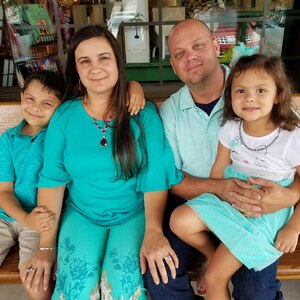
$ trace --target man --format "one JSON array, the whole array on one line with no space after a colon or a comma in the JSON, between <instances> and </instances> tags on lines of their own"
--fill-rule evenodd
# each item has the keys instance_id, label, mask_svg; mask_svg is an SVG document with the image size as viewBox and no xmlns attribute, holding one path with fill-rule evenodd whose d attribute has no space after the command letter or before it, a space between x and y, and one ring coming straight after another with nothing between
<instances>
[{"instance_id":1,"label":"man","mask_svg":"<svg viewBox=\"0 0 300 300\"><path fill-rule=\"evenodd\" d=\"M298 201L300 193L298 180L290 189L285 189L271 182L259 179L250 179L248 184L237 179L224 179L220 180L208 179L209 174L216 155L219 131L223 112L223 92L225 81L230 69L218 63L219 46L206 25L200 21L189 19L176 24L170 33L168 43L171 63L174 71L186 85L159 107L167 137L173 152L177 168L182 170L184 177L180 184L173 186L171 193L177 196L169 199L164 222L164 233L179 260L179 265L176 271L176 278L169 276L168 282L154 283L150 274L154 270L147 270L144 278L152 300L190 300L198 299L194 294L186 274L187 267L192 264L195 258L199 253L190 246L186 244L173 234L168 226L170 214L175 207L205 192L214 193L222 199L229 202L246 215L259 217L263 213L274 211L294 204ZM258 273L243 267L232 278L234 287L233 296L236 300L266 300L283 299L280 290L280 282L276 279L277 262ZM259 190L250 184L256 184L261 185L263 190ZM163 260L170 266L170 257L166 256Z\"/></svg>"}]
</instances>

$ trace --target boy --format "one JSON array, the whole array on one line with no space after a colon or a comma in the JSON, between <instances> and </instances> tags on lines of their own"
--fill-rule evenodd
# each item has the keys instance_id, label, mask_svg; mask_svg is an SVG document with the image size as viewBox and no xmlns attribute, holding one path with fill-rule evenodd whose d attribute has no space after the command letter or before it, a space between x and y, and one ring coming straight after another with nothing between
<instances>
[{"instance_id":1,"label":"boy","mask_svg":"<svg viewBox=\"0 0 300 300\"><path fill-rule=\"evenodd\" d=\"M53 72L44 70L32 74L27 77L21 93L21 111L23 119L17 126L9 129L1 135L0 140L0 234L1 238L0 253L0 266L11 248L15 243L18 238L20 249L20 257L19 266L21 278L23 278L25 272L35 272L33 267L26 270L25 266L27 261L31 258L35 250L39 248L39 231L49 230L54 222L55 216L51 211L47 211L44 207L36 207L38 175L41 169L43 162L43 154L44 140L47 126L55 110L60 103L60 99L65 91L65 81L63 77ZM36 293L29 289L28 291L30 298L42 300L50 298L50 290Z\"/></svg>"}]
</instances>

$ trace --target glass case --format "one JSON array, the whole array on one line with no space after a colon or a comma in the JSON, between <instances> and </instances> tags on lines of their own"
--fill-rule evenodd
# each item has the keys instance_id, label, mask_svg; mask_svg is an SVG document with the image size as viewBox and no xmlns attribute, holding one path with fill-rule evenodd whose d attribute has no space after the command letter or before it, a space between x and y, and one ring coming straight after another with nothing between
<instances>
[{"instance_id":1,"label":"glass case","mask_svg":"<svg viewBox=\"0 0 300 300\"><path fill-rule=\"evenodd\" d=\"M287 0L183 0L108 0L104 1L86 0L46 0L38 1L2 0L6 20L5 27L8 33L11 46L11 53L16 72L17 83L21 86L26 74L44 68L64 72L66 60L65 54L70 39L75 31L82 26L92 23L106 24L118 40L122 48L126 65L127 78L150 84L162 86L171 82L178 81L171 68L167 44L168 36L173 25L177 22L186 18L193 18L202 20L208 25L221 47L220 62L229 64L241 55L259 52L269 55L277 55L282 56L295 83L299 92L300 88L300 48L299 43L295 43L300 37L299 25L300 19L300 12L299 1Z\"/></svg>"}]
</instances>

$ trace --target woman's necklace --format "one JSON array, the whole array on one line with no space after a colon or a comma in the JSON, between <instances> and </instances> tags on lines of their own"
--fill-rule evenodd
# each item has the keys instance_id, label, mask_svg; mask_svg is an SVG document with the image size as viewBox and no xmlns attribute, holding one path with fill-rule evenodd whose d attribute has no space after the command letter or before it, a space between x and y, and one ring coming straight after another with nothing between
<instances>
[{"instance_id":1,"label":"woman's necklace","mask_svg":"<svg viewBox=\"0 0 300 300\"><path fill-rule=\"evenodd\" d=\"M242 121L240 121L239 126L239 138L241 142L241 144L245 146L245 148L251 151L262 151L267 149L278 139L281 129L279 126L278 131L278 132L274 139L267 145L261 145L255 148L251 148L245 143L243 138L242 135Z\"/></svg>"},{"instance_id":2,"label":"woman's necklace","mask_svg":"<svg viewBox=\"0 0 300 300\"><path fill-rule=\"evenodd\" d=\"M90 110L92 114L92 116L91 116L93 120L94 125L101 131L102 135L102 139L100 141L100 145L103 147L107 146L108 143L106 137L106 132L109 125L111 121L111 116L106 120L105 121L105 126L103 127L98 124L96 118L95 120L94 114L92 108L90 104L90 101L87 101Z\"/></svg>"}]
</instances>

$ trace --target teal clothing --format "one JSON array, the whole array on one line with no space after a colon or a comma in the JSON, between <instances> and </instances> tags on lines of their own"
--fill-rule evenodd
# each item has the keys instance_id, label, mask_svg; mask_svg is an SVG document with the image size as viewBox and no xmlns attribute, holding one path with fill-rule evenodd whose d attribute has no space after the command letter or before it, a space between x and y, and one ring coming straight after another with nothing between
<instances>
[{"instance_id":1,"label":"teal clothing","mask_svg":"<svg viewBox=\"0 0 300 300\"><path fill-rule=\"evenodd\" d=\"M134 143L137 148L138 157L143 167L134 177L127 179L117 179L118 173L113 159L112 148L112 128L108 127L106 132L107 146L99 146L103 135L92 119L86 112L79 98L62 104L56 111L49 124L45 141L45 157L44 166L40 175L39 187L55 187L66 184L69 190L69 194L65 204L65 210L62 215L58 243L58 261L57 278L53 300L63 299L67 300L80 299L102 299L147 300L139 264L139 253L144 235L145 223L144 192L166 190L182 180L182 175L176 168L171 150L165 137L161 120L153 103L147 103L144 109L136 116L130 119L130 123L134 136ZM143 154L142 144L146 144L147 158ZM104 128L105 124L103 120L98 120L98 125ZM144 140L138 122L143 126ZM110 126L114 126L114 120L111 120Z\"/></svg>"},{"instance_id":2,"label":"teal clothing","mask_svg":"<svg viewBox=\"0 0 300 300\"><path fill-rule=\"evenodd\" d=\"M108 128L106 134L108 145L102 148L99 144L103 134L95 125L92 118L85 112L81 100L68 101L58 107L49 124L45 142L45 155L44 166L40 175L38 187L53 187L67 184L69 191L66 207L76 210L98 225L106 227L120 224L129 220L144 210L144 192L152 191L167 190L173 185L179 183L182 178L180 173L176 170L172 153L165 137L161 121L153 103L147 103L146 107L138 114L138 118L143 127L146 140L148 163L139 174L127 180L123 179L116 180L117 174L112 152L112 128ZM130 121L134 133L136 146L141 160L141 132L134 117ZM104 121L98 120L98 125L105 127ZM114 126L114 120L110 123Z\"/></svg>"},{"instance_id":3,"label":"teal clothing","mask_svg":"<svg viewBox=\"0 0 300 300\"><path fill-rule=\"evenodd\" d=\"M38 181L38 176L43 164L44 141L45 137L46 129L41 130L34 136L23 135L21 131L26 122L24 119L16 126L5 131L0 137L0 182L14 182L14 192L16 197L25 211L29 212L36 207L37 201L37 190L36 186ZM0 218L10 221L14 221L14 219L10 217L0 208Z\"/></svg>"},{"instance_id":4,"label":"teal clothing","mask_svg":"<svg viewBox=\"0 0 300 300\"><path fill-rule=\"evenodd\" d=\"M187 86L185 85L162 104L159 109L160 115L163 121L165 132L173 152L176 166L177 168L197 177L204 178L208 178L210 173L211 167L215 160L218 142L217 136L221 126L224 102L223 94L209 116L201 109L196 106ZM227 77L230 71L228 67L222 65Z\"/></svg>"},{"instance_id":5,"label":"teal clothing","mask_svg":"<svg viewBox=\"0 0 300 300\"><path fill-rule=\"evenodd\" d=\"M145 217L143 212L127 222L120 225L109 227L104 227L96 225L74 210L65 212L62 217L61 226L59 237L56 279L56 284L54 292L52 296L52 300L59 300L90 299L95 300L102 299L147 300L147 297L140 269L139 260L139 251L143 240L145 227Z\"/></svg>"},{"instance_id":6,"label":"teal clothing","mask_svg":"<svg viewBox=\"0 0 300 300\"><path fill-rule=\"evenodd\" d=\"M264 214L259 218L249 217L245 216L239 211L234 208L228 203L223 201L213 194L206 193L185 203L194 210L208 227L221 241L239 261L249 269L253 269L256 271L260 271L275 262L283 253L274 247L274 243L278 231L286 225L293 213L293 207L282 209L276 212L268 214ZM224 178L239 178L246 181L249 175L240 173L230 165L225 169ZM292 179L285 179L276 183L286 186L291 185Z\"/></svg>"}]
</instances>

